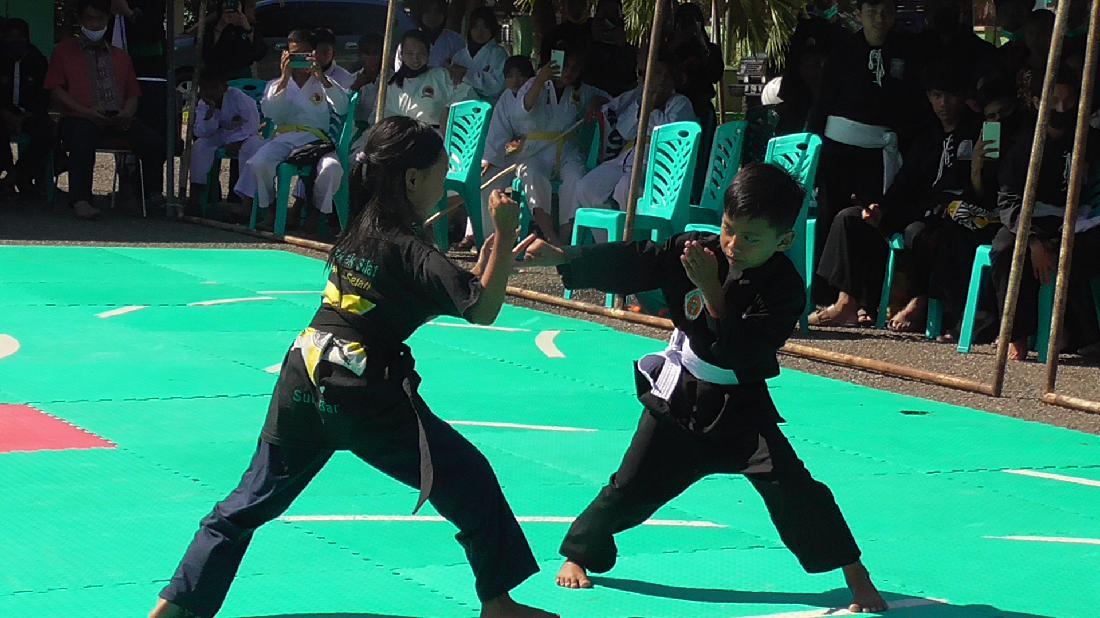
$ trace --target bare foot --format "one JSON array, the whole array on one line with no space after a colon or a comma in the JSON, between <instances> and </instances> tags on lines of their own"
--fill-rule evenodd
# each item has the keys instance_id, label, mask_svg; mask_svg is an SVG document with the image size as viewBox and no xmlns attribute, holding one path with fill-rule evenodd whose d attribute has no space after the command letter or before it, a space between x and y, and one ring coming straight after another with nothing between
<instances>
[{"instance_id":1,"label":"bare foot","mask_svg":"<svg viewBox=\"0 0 1100 618\"><path fill-rule=\"evenodd\" d=\"M592 588L593 584L587 576L585 569L579 565L571 561L566 561L560 570L557 576L557 584L562 587L577 589L584 588Z\"/></svg>"},{"instance_id":2,"label":"bare foot","mask_svg":"<svg viewBox=\"0 0 1100 618\"><path fill-rule=\"evenodd\" d=\"M1009 360L1021 361L1027 359L1028 353L1027 339L1011 342L1008 349L1008 356Z\"/></svg>"},{"instance_id":3,"label":"bare foot","mask_svg":"<svg viewBox=\"0 0 1100 618\"><path fill-rule=\"evenodd\" d=\"M918 296L910 300L905 307L891 318L887 325L889 330L900 333L919 332L921 326L926 321L927 315L927 297L923 296Z\"/></svg>"},{"instance_id":4,"label":"bare foot","mask_svg":"<svg viewBox=\"0 0 1100 618\"><path fill-rule=\"evenodd\" d=\"M162 598L159 598L156 605L149 615L149 618L188 618L194 615L189 612L170 602Z\"/></svg>"},{"instance_id":5,"label":"bare foot","mask_svg":"<svg viewBox=\"0 0 1100 618\"><path fill-rule=\"evenodd\" d=\"M559 618L558 615L540 609L517 603L507 593L484 603L480 614L481 618Z\"/></svg>"},{"instance_id":6,"label":"bare foot","mask_svg":"<svg viewBox=\"0 0 1100 618\"><path fill-rule=\"evenodd\" d=\"M853 613L875 613L884 611L889 607L872 582L867 569L858 561L842 568L848 586L853 595L851 604L848 609Z\"/></svg>"},{"instance_id":7,"label":"bare foot","mask_svg":"<svg viewBox=\"0 0 1100 618\"><path fill-rule=\"evenodd\" d=\"M810 325L817 326L846 327L859 325L859 318L858 309L852 304L847 304L839 302L817 311L810 315L808 320Z\"/></svg>"}]
</instances>

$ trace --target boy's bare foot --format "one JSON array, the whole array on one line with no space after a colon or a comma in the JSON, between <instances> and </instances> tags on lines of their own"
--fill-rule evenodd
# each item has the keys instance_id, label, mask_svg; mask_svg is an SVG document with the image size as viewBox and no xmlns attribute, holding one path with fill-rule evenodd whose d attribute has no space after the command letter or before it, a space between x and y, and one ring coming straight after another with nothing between
<instances>
[{"instance_id":1,"label":"boy's bare foot","mask_svg":"<svg viewBox=\"0 0 1100 618\"><path fill-rule=\"evenodd\" d=\"M1022 340L1011 342L1008 349L1008 356L1009 360L1019 361L1027 359L1028 353L1028 347L1026 338Z\"/></svg>"},{"instance_id":2,"label":"boy's bare foot","mask_svg":"<svg viewBox=\"0 0 1100 618\"><path fill-rule=\"evenodd\" d=\"M867 569L858 561L842 568L848 586L852 593L852 602L848 609L853 613L874 613L884 611L889 607L872 582Z\"/></svg>"},{"instance_id":3,"label":"boy's bare foot","mask_svg":"<svg viewBox=\"0 0 1100 618\"><path fill-rule=\"evenodd\" d=\"M587 577L586 570L575 562L567 560L560 570L557 576L557 584L562 587L577 589L583 588L587 589L593 587L591 580Z\"/></svg>"},{"instance_id":4,"label":"boy's bare foot","mask_svg":"<svg viewBox=\"0 0 1100 618\"><path fill-rule=\"evenodd\" d=\"M860 325L860 319L858 308L853 304L839 302L814 312L809 317L808 321L810 325L824 327L852 327Z\"/></svg>"},{"instance_id":5,"label":"boy's bare foot","mask_svg":"<svg viewBox=\"0 0 1100 618\"><path fill-rule=\"evenodd\" d=\"M921 326L925 323L927 315L927 297L922 296L912 298L903 309L893 316L887 324L889 330L897 333L919 332Z\"/></svg>"},{"instance_id":6,"label":"boy's bare foot","mask_svg":"<svg viewBox=\"0 0 1100 618\"><path fill-rule=\"evenodd\" d=\"M559 618L558 615L515 602L507 593L484 603L480 614L481 618Z\"/></svg>"},{"instance_id":7,"label":"boy's bare foot","mask_svg":"<svg viewBox=\"0 0 1100 618\"><path fill-rule=\"evenodd\" d=\"M153 610L149 613L149 618L190 618L193 614L162 598L159 598L157 603Z\"/></svg>"}]
</instances>

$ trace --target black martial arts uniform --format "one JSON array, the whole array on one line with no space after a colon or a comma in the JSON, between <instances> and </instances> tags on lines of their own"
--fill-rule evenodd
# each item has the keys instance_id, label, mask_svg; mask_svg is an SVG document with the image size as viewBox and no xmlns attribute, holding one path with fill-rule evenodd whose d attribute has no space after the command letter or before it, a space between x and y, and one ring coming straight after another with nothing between
<instances>
[{"instance_id":1,"label":"black martial arts uniform","mask_svg":"<svg viewBox=\"0 0 1100 618\"><path fill-rule=\"evenodd\" d=\"M534 557L486 459L474 446L429 410L416 391L420 381L408 347L403 343L419 326L438 315L462 316L474 305L483 289L475 276L452 263L426 240L396 231L385 238L376 237L354 254L338 255L319 311L286 355L254 458L238 487L206 517L162 597L200 616L213 616L220 607L255 529L282 514L337 450L349 450L369 464L406 485L421 488L417 509L426 499L459 530L456 538L465 550L475 575L477 596L484 601L506 593L538 570Z\"/></svg>"},{"instance_id":2,"label":"black martial arts uniform","mask_svg":"<svg viewBox=\"0 0 1100 618\"><path fill-rule=\"evenodd\" d=\"M778 253L761 267L745 271L739 279L732 276L715 235L682 234L661 245L650 242L614 243L582 247L578 258L558 268L568 289L592 288L626 295L659 287L669 301L670 317L678 329L673 338L683 344L683 353L666 351L667 358L649 356L636 363L637 394L645 407L637 430L617 472L572 525L560 548L561 555L589 570L602 573L614 566L617 551L612 535L639 524L695 482L714 473L743 473L762 497L782 539L808 572L824 572L854 563L861 554L828 488L810 475L779 428L780 417L770 397L765 380L779 374L776 352L792 332L805 304L803 281L788 258ZM719 257L719 275L723 282L727 315L715 320L705 309L701 293L687 278L680 260L686 240L699 240ZM697 377L697 362L689 372L686 357L697 355L712 380L714 371L726 378L723 385ZM664 371L672 359L685 359L684 367L671 382Z\"/></svg>"},{"instance_id":3,"label":"black martial arts uniform","mask_svg":"<svg viewBox=\"0 0 1100 618\"><path fill-rule=\"evenodd\" d=\"M820 86L825 61L835 40L848 34L839 23L817 15L804 15L799 21L791 37L786 58L786 63L778 95L782 101L779 105L779 123L776 128L776 134L781 135L805 132L814 100L815 86ZM819 84L810 84L805 78L815 75Z\"/></svg>"},{"instance_id":4,"label":"black martial arts uniform","mask_svg":"<svg viewBox=\"0 0 1100 618\"><path fill-rule=\"evenodd\" d=\"M891 31L883 47L870 47L862 32L850 33L845 32L834 39L824 70L821 91L810 112L809 130L824 137L818 173L819 205L817 220L816 253L820 254L834 217L843 209L852 205L851 195L863 203L872 203L880 201L890 181L883 150L897 154L906 150L910 140L929 115L920 82L921 68L918 40L907 34ZM879 136L845 130L852 122L883 134ZM836 295L815 290L815 298L824 299Z\"/></svg>"},{"instance_id":5,"label":"black martial arts uniform","mask_svg":"<svg viewBox=\"0 0 1100 618\"><path fill-rule=\"evenodd\" d=\"M1018 224L1031 154L1032 134L1028 132L1017 138L1015 146L1002 163L998 205L1003 226L993 239L991 253L991 273L998 305L1002 311L1006 300ZM1069 127L1064 138L1056 139L1048 136L1045 144L1029 237L1041 240L1050 246L1057 260L1062 232L1062 223L1068 192L1074 129ZM1097 227L1091 227L1088 231L1078 230L1075 241L1065 320L1065 333L1071 343L1083 345L1095 340L1097 336L1097 326L1089 284L1090 264L1097 259ZM1018 342L1037 332L1039 280L1034 275L1030 249L1026 249L1011 339ZM1088 168L1095 164L1097 149L1092 147L1100 137L1100 132L1090 129L1089 144L1085 157L1087 165L1084 176L1088 177ZM1089 205L1081 204L1078 211L1081 217L1088 215Z\"/></svg>"},{"instance_id":6,"label":"black martial arts uniform","mask_svg":"<svg viewBox=\"0 0 1100 618\"><path fill-rule=\"evenodd\" d=\"M5 110L11 115L0 119L0 139L4 146L0 151L0 170L14 171L21 191L34 192L34 183L46 182L43 166L53 147L55 139L55 126L48 114L50 96L43 86L49 62L34 45L27 44L26 48L0 55L0 108ZM16 136L28 139L25 147L20 150L18 163L13 163L9 143ZM21 118L21 132L17 133L7 120Z\"/></svg>"},{"instance_id":7,"label":"black martial arts uniform","mask_svg":"<svg viewBox=\"0 0 1100 618\"><path fill-rule=\"evenodd\" d=\"M921 230L913 223L942 219L951 201L967 199L972 203L970 169L975 141L980 133L980 125L974 118L965 118L952 133L945 133L938 121L920 134L907 152L900 173L880 204L883 214L877 228L862 218L862 206L849 207L839 212L828 234L818 272L830 285L854 297L870 314L877 311L887 259L887 238L905 229L907 235L918 236ZM917 286L913 295L922 295L926 292L930 273L927 262L910 259L912 279Z\"/></svg>"}]
</instances>

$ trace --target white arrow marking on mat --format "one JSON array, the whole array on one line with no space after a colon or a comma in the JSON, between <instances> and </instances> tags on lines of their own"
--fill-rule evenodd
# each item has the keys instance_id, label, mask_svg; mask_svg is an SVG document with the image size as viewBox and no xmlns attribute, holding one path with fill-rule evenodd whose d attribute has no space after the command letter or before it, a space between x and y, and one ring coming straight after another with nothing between
<instances>
[{"instance_id":1,"label":"white arrow marking on mat","mask_svg":"<svg viewBox=\"0 0 1100 618\"><path fill-rule=\"evenodd\" d=\"M1020 536L987 536L983 538L992 539L1033 542L1039 542L1094 545L1100 545L1100 539L1064 537L1030 536L1022 535Z\"/></svg>"},{"instance_id":2,"label":"white arrow marking on mat","mask_svg":"<svg viewBox=\"0 0 1100 618\"><path fill-rule=\"evenodd\" d=\"M440 516L402 515L307 515L303 516L287 516L279 517L279 521L292 522L417 522L440 523L448 521ZM644 521L642 525L665 527L721 528L727 527L713 522L703 521L671 520L652 519ZM568 524L574 521L575 517L545 516L521 516L516 519L522 523L551 523Z\"/></svg>"},{"instance_id":3,"label":"white arrow marking on mat","mask_svg":"<svg viewBox=\"0 0 1100 618\"><path fill-rule=\"evenodd\" d=\"M103 312L96 314L96 318L105 319L138 311L147 308L147 305L133 305L131 306L127 306L116 309Z\"/></svg>"},{"instance_id":4,"label":"white arrow marking on mat","mask_svg":"<svg viewBox=\"0 0 1100 618\"><path fill-rule=\"evenodd\" d=\"M268 367L263 370L270 374L277 374L281 371L282 363L276 364Z\"/></svg>"},{"instance_id":5,"label":"white arrow marking on mat","mask_svg":"<svg viewBox=\"0 0 1100 618\"><path fill-rule=\"evenodd\" d=\"M841 616L864 615L862 614L855 614L846 608L824 608L820 609L761 615L748 617L745 618L811 618ZM934 605L941 605L948 604L946 600L926 598L910 598L887 602L890 609L896 609Z\"/></svg>"},{"instance_id":6,"label":"white arrow marking on mat","mask_svg":"<svg viewBox=\"0 0 1100 618\"><path fill-rule=\"evenodd\" d=\"M260 301L277 300L273 297L267 296L257 296L257 297L221 299L188 303L188 306L210 306L226 304L250 302Z\"/></svg>"},{"instance_id":7,"label":"white arrow marking on mat","mask_svg":"<svg viewBox=\"0 0 1100 618\"><path fill-rule=\"evenodd\" d=\"M1096 487L1100 487L1100 481L1085 478L1062 475L1023 469L1010 469L1002 471L1011 474L1053 480L1082 485Z\"/></svg>"},{"instance_id":8,"label":"white arrow marking on mat","mask_svg":"<svg viewBox=\"0 0 1100 618\"><path fill-rule=\"evenodd\" d=\"M596 432L596 429L560 426L533 425L501 422L463 421L457 420L447 421L450 425L488 427L518 429L555 432Z\"/></svg>"},{"instance_id":9,"label":"white arrow marking on mat","mask_svg":"<svg viewBox=\"0 0 1100 618\"><path fill-rule=\"evenodd\" d=\"M20 345L19 341L10 335L0 334L0 359L13 355L20 349Z\"/></svg>"},{"instance_id":10,"label":"white arrow marking on mat","mask_svg":"<svg viewBox=\"0 0 1100 618\"><path fill-rule=\"evenodd\" d=\"M464 328L486 330L505 332L529 332L529 329L493 326L469 324L438 322L429 322L428 325L441 327Z\"/></svg>"},{"instance_id":11,"label":"white arrow marking on mat","mask_svg":"<svg viewBox=\"0 0 1100 618\"><path fill-rule=\"evenodd\" d=\"M555 330L541 331L536 337L535 342L537 347L549 358L565 358L565 356L556 345L554 340L561 331Z\"/></svg>"}]
</instances>

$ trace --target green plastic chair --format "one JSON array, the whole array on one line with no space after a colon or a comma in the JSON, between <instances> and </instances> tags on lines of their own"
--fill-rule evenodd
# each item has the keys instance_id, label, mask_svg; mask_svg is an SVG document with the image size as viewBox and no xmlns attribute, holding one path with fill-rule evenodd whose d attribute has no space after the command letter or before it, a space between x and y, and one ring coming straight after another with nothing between
<instances>
[{"instance_id":1,"label":"green plastic chair","mask_svg":"<svg viewBox=\"0 0 1100 618\"><path fill-rule=\"evenodd\" d=\"M702 194L698 205L692 204L689 210L689 218L692 223L715 225L720 223L724 208L724 194L740 169L741 155L748 124L746 121L734 121L719 126L715 132Z\"/></svg>"},{"instance_id":2,"label":"green plastic chair","mask_svg":"<svg viewBox=\"0 0 1100 618\"><path fill-rule=\"evenodd\" d=\"M816 224L816 202L814 198L814 190L822 143L820 137L811 133L802 133L772 138L768 143L764 162L780 167L789 173L800 183L806 194L804 205L795 224L795 241L786 254L791 258L803 279L806 287L807 306L800 320L800 329L803 334L808 333L808 317L812 308L811 295L812 277L814 270L814 255Z\"/></svg>"},{"instance_id":3,"label":"green plastic chair","mask_svg":"<svg viewBox=\"0 0 1100 618\"><path fill-rule=\"evenodd\" d=\"M578 129L575 137L580 144L589 143L588 155L585 164L586 171L591 171L601 162L599 158L602 144L598 123L588 123ZM512 188L513 190L512 197L520 207L520 238L526 237L530 232L530 225L532 220L522 182L517 178L513 182ZM551 180L552 195L557 195L561 184L561 180ZM552 218L557 221L557 205L556 200L552 205Z\"/></svg>"},{"instance_id":4,"label":"green plastic chair","mask_svg":"<svg viewBox=\"0 0 1100 618\"><path fill-rule=\"evenodd\" d=\"M358 104L359 93L353 93L349 102L349 111L344 120L341 132L336 142L336 152L339 161L344 170L339 188L334 196L335 208L340 221L341 229L346 229L348 221L349 151L355 127L354 110ZM277 167L276 218L274 231L278 235L285 234L287 214L290 200L292 180L296 177L303 178L311 176L315 171L315 165L295 165L284 162ZM259 205L254 202L249 225L252 230L256 228Z\"/></svg>"},{"instance_id":5,"label":"green plastic chair","mask_svg":"<svg viewBox=\"0 0 1100 618\"><path fill-rule=\"evenodd\" d=\"M708 233L717 235L721 235L721 230L720 226L708 224L697 223L687 224L684 230L686 232L697 232Z\"/></svg>"},{"instance_id":6,"label":"green plastic chair","mask_svg":"<svg viewBox=\"0 0 1100 618\"><path fill-rule=\"evenodd\" d=\"M445 192L438 209L446 209L447 191L454 191L463 199L478 248L485 242L484 223L481 219L481 164L492 108L492 104L477 100L471 100L451 104L445 136L445 149L450 163L445 181ZM434 227L436 241L441 250L446 251L448 243L448 227L445 220L441 220Z\"/></svg>"},{"instance_id":7,"label":"green plastic chair","mask_svg":"<svg viewBox=\"0 0 1100 618\"><path fill-rule=\"evenodd\" d=\"M699 146L700 128L696 122L678 122L659 126L653 133L648 155L648 163L642 196L637 202L634 232L647 232L654 241L665 239L682 230L689 224L689 203L692 179ZM598 229L606 231L610 242L621 241L625 235L626 213L622 211L597 208L580 208L576 212L571 244L575 246L594 242L590 230ZM614 295L607 294L607 306L612 306ZM571 290L566 290L565 297L572 298Z\"/></svg>"},{"instance_id":8,"label":"green plastic chair","mask_svg":"<svg viewBox=\"0 0 1100 618\"><path fill-rule=\"evenodd\" d=\"M886 316L892 291L896 268L897 255L907 248L903 234L897 233L888 240L888 260L883 282L876 323L876 327L882 329L886 327ZM943 310L940 301L934 298L928 298L926 333L926 338L933 340L939 337L942 333Z\"/></svg>"},{"instance_id":9,"label":"green plastic chair","mask_svg":"<svg viewBox=\"0 0 1100 618\"><path fill-rule=\"evenodd\" d=\"M228 154L224 148L218 148L215 152L213 164L208 174L206 187L207 191L199 196L202 215L206 217L213 188L217 177L220 173L223 160L237 158L236 156ZM247 95L254 100L258 109L263 98L266 87L267 81L260 79L243 78L228 81L228 86L240 89ZM264 138L269 139L274 129L273 123L269 122L264 123L261 111L261 130Z\"/></svg>"}]
</instances>

